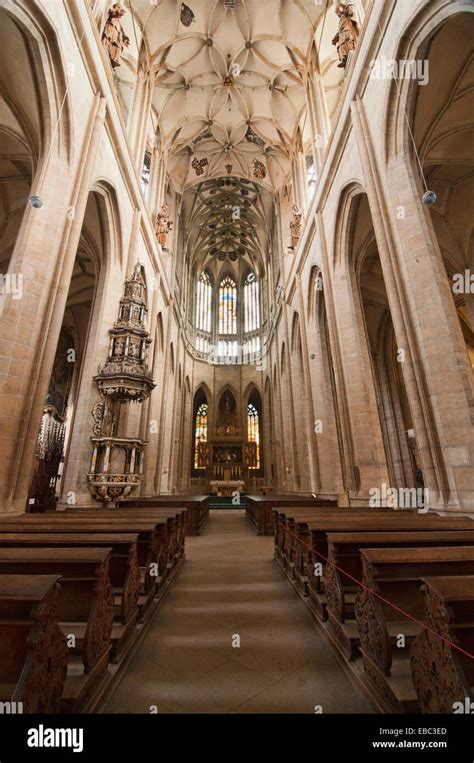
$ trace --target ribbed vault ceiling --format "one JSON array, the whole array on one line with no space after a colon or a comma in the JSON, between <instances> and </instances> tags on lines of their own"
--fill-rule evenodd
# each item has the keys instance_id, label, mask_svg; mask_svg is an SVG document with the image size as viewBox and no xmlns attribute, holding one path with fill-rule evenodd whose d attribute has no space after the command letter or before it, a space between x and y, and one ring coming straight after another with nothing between
<instances>
[{"instance_id":1,"label":"ribbed vault ceiling","mask_svg":"<svg viewBox=\"0 0 474 763\"><path fill-rule=\"evenodd\" d=\"M153 92L153 126L168 154L168 168L175 190L182 193L189 186L207 178L230 174L257 181L270 190L281 188L289 174L292 152L308 135L304 88L304 79L318 22L322 20L325 5L305 0L190 0L186 3L164 0L152 4L147 0L129 0L126 4L129 12L123 19L123 24L133 43L124 59L140 50L139 65L152 71L155 85ZM131 94L126 92L127 73L122 66L117 75L125 102ZM331 10L332 27L337 24L337 18ZM131 14L136 28L131 27Z\"/></svg>"},{"instance_id":2,"label":"ribbed vault ceiling","mask_svg":"<svg viewBox=\"0 0 474 763\"><path fill-rule=\"evenodd\" d=\"M236 263L243 260L255 271L262 272L264 264L262 255L267 249L269 240L272 205L271 195L252 181L231 177L205 180L186 193L184 201L185 228L187 232L186 248L189 255L194 261L197 272L211 262L222 263Z\"/></svg>"}]
</instances>

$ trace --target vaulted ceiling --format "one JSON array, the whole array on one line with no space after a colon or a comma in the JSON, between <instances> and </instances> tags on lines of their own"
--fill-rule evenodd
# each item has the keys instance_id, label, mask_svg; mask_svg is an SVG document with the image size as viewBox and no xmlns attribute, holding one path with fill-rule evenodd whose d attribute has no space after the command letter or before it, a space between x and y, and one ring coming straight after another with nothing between
<instances>
[{"instance_id":1,"label":"vaulted ceiling","mask_svg":"<svg viewBox=\"0 0 474 763\"><path fill-rule=\"evenodd\" d=\"M186 193L184 199L184 218L187 235L185 243L188 254L195 263L196 272L200 272L206 266L215 265L215 271L231 266L238 272L240 266L249 267L258 273L262 272L264 264L263 259L270 239L273 204L270 194L250 180L226 177L204 181Z\"/></svg>"},{"instance_id":2,"label":"vaulted ceiling","mask_svg":"<svg viewBox=\"0 0 474 763\"><path fill-rule=\"evenodd\" d=\"M116 71L118 88L126 108L130 107L134 74L137 64L152 72L154 83L150 132L157 134L168 154L168 171L175 190L181 193L187 188L205 179L228 175L254 180L269 190L279 189L289 177L292 152L309 139L303 79L308 67L316 32L324 17L325 3L316 3L312 0L188 0L187 4L174 0L128 0L122 23L132 42L122 58L125 64ZM320 59L336 61L335 51L327 37L337 29L337 18L330 6L323 39L324 57L319 49Z\"/></svg>"}]
</instances>

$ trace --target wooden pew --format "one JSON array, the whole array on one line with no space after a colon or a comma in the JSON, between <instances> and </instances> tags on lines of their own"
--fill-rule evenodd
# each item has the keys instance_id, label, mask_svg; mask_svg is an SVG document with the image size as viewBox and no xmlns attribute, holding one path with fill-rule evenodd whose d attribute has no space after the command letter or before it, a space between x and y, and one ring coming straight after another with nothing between
<instances>
[{"instance_id":1,"label":"wooden pew","mask_svg":"<svg viewBox=\"0 0 474 763\"><path fill-rule=\"evenodd\" d=\"M186 510L186 534L199 536L209 516L209 495L185 495L170 495L144 496L140 498L126 500L120 503L120 508L126 509L163 508L184 507Z\"/></svg>"},{"instance_id":2,"label":"wooden pew","mask_svg":"<svg viewBox=\"0 0 474 763\"><path fill-rule=\"evenodd\" d=\"M313 496L291 495L245 495L246 509L246 516L255 529L258 535L271 535L274 531L274 523L272 513L273 508L280 506L309 507L326 506L337 506L337 501L314 498Z\"/></svg>"},{"instance_id":3,"label":"wooden pew","mask_svg":"<svg viewBox=\"0 0 474 763\"><path fill-rule=\"evenodd\" d=\"M152 508L127 509L123 507L115 509L103 509L98 512L95 507L71 507L63 511L54 512L55 516L82 516L86 522L90 516L101 521L127 518L128 519L166 519L168 526L168 562L171 567L178 563L180 558L184 558L185 552L186 514L187 510L183 508L172 508L166 509Z\"/></svg>"},{"instance_id":4,"label":"wooden pew","mask_svg":"<svg viewBox=\"0 0 474 763\"><path fill-rule=\"evenodd\" d=\"M108 670L114 609L114 602L109 573L111 548L4 548L0 550L0 574L16 575L20 574L35 575L61 575L57 604L57 617L61 628L68 640L69 655L67 676L61 706L63 712L81 712L102 693L111 676Z\"/></svg>"},{"instance_id":5,"label":"wooden pew","mask_svg":"<svg viewBox=\"0 0 474 763\"><path fill-rule=\"evenodd\" d=\"M320 516L317 520L295 519L296 533L301 542L297 546L294 573L298 583L298 589L309 597L308 604L311 611L317 618L325 620L327 616L323 578L314 575L315 563L321 563L324 569L328 554L327 533L332 532L366 532L374 531L387 532L396 531L400 533L415 531L472 531L474 527L472 520L418 514L414 512L389 510L387 514L383 513L366 516L359 515L351 516Z\"/></svg>"},{"instance_id":6,"label":"wooden pew","mask_svg":"<svg viewBox=\"0 0 474 763\"><path fill-rule=\"evenodd\" d=\"M115 621L112 634L112 642L115 643L114 654L120 654L126 642L126 638L134 629L138 616L138 604L140 589L140 570L137 550L138 534L114 533L101 534L97 533L21 533L0 533L0 548L14 548L93 547L108 547L112 549L109 571L115 599Z\"/></svg>"},{"instance_id":7,"label":"wooden pew","mask_svg":"<svg viewBox=\"0 0 474 763\"><path fill-rule=\"evenodd\" d=\"M474 547L454 546L450 547L433 547L362 549L363 575L363 586L356 597L355 611L360 638L366 688L382 712L415 712L420 710L412 679L408 650L415 636L419 633L421 626L404 616L403 612L423 622L425 617L423 596L421 592L421 579L428 576L474 575ZM384 598L382 602L375 593ZM398 642L402 634L403 642Z\"/></svg>"},{"instance_id":8,"label":"wooden pew","mask_svg":"<svg viewBox=\"0 0 474 763\"><path fill-rule=\"evenodd\" d=\"M275 545L274 554L277 561L285 573L290 572L291 577L295 578L295 571L298 567L298 558L300 562L303 550L300 546L297 530L297 523L301 526L306 522L310 523L321 517L337 518L361 516L366 517L385 515L391 515L393 510L386 508L337 508L322 506L310 509L290 507L284 507L274 508L272 512L275 531Z\"/></svg>"},{"instance_id":9,"label":"wooden pew","mask_svg":"<svg viewBox=\"0 0 474 763\"><path fill-rule=\"evenodd\" d=\"M348 660L358 657L360 640L354 610L355 597L359 589L355 581L362 581L362 567L361 548L376 548L440 546L461 546L474 545L474 526L472 531L460 531L374 532L327 533L328 553L324 578L328 623L329 628L334 636L339 649ZM348 573L351 577L347 577L344 572Z\"/></svg>"},{"instance_id":10,"label":"wooden pew","mask_svg":"<svg viewBox=\"0 0 474 763\"><path fill-rule=\"evenodd\" d=\"M154 598L163 589L168 580L169 528L169 520L156 518L130 519L125 516L121 518L107 519L87 517L87 533L97 533L101 534L110 532L137 533L139 537L138 549L139 553L139 563L142 568L141 577L141 587L139 599L139 619L143 620L148 614ZM49 533L80 532L84 530L84 516L67 516L59 512L46 515L24 515L0 518L0 532L35 532ZM158 576L152 574L156 567ZM178 572L176 567L174 573Z\"/></svg>"},{"instance_id":11,"label":"wooden pew","mask_svg":"<svg viewBox=\"0 0 474 763\"><path fill-rule=\"evenodd\" d=\"M58 575L2 575L0 577L0 701L15 703L11 708L12 712L37 713L58 713L67 673L68 651L65 637L58 625L56 610L60 587Z\"/></svg>"},{"instance_id":12,"label":"wooden pew","mask_svg":"<svg viewBox=\"0 0 474 763\"><path fill-rule=\"evenodd\" d=\"M431 713L471 712L474 701L474 575L444 577L424 577L421 591L424 597L426 625L432 630L421 630L414 640L410 652L410 658L413 682L422 712ZM459 645L465 651L459 652L451 644Z\"/></svg>"}]
</instances>

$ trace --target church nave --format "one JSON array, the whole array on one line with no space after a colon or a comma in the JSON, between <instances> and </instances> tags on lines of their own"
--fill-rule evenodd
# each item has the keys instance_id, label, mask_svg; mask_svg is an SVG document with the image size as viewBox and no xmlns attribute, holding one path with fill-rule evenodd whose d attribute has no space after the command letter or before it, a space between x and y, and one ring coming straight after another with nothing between
<instances>
[{"instance_id":1,"label":"church nave","mask_svg":"<svg viewBox=\"0 0 474 763\"><path fill-rule=\"evenodd\" d=\"M123 679L102 711L109 713L148 713L153 705L162 713L315 713L315 705L320 705L324 713L370 713L369 705L356 691L323 637L317 633L307 610L292 593L273 561L273 538L254 535L241 510L211 510L209 520L201 537L186 539L186 564L162 607L151 623L133 659L125 670ZM240 636L240 648L231 646L235 636Z\"/></svg>"}]
</instances>

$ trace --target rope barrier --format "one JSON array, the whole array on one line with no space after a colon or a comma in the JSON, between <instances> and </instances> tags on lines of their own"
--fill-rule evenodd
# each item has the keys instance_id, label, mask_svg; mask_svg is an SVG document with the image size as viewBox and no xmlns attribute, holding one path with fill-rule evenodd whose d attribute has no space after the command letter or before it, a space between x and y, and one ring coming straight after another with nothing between
<instances>
[{"instance_id":1,"label":"rope barrier","mask_svg":"<svg viewBox=\"0 0 474 763\"><path fill-rule=\"evenodd\" d=\"M450 646L474 661L474 654L469 653L461 647L440 634L421 621L402 609L373 589L367 586L362 582L335 564L334 568L341 574L345 576L398 613L415 623L425 630L436 636ZM316 550L306 542L289 529L282 523L278 521L278 525L288 534L297 540L297 542L305 547L313 554L321 558L327 563L329 563L329 559Z\"/></svg>"}]
</instances>

